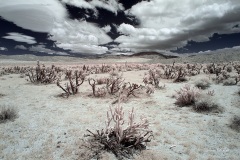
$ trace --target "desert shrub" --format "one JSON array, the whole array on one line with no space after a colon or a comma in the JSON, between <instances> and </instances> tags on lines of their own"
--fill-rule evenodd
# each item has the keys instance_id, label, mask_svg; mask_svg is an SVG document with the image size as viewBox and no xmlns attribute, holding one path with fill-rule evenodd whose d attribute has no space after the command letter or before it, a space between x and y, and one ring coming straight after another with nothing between
<instances>
[{"instance_id":1,"label":"desert shrub","mask_svg":"<svg viewBox=\"0 0 240 160\"><path fill-rule=\"evenodd\" d=\"M240 97L240 88L237 92L237 93Z\"/></svg>"},{"instance_id":2,"label":"desert shrub","mask_svg":"<svg viewBox=\"0 0 240 160\"><path fill-rule=\"evenodd\" d=\"M209 83L208 79L201 79L195 83L195 85L197 88L205 90L206 89L210 87L210 81Z\"/></svg>"},{"instance_id":3,"label":"desert shrub","mask_svg":"<svg viewBox=\"0 0 240 160\"><path fill-rule=\"evenodd\" d=\"M240 116L234 116L231 120L231 122L229 126L230 128L237 131L238 132L240 132Z\"/></svg>"},{"instance_id":4,"label":"desert shrub","mask_svg":"<svg viewBox=\"0 0 240 160\"><path fill-rule=\"evenodd\" d=\"M55 69L55 67L53 64L51 68L47 68L43 65L41 66L38 60L37 65L35 68L28 69L30 70L26 73L26 75L28 78L27 80L31 82L31 83L38 84L40 83L45 84L55 83L58 79L59 81L60 76Z\"/></svg>"},{"instance_id":5,"label":"desert shrub","mask_svg":"<svg viewBox=\"0 0 240 160\"><path fill-rule=\"evenodd\" d=\"M154 88L159 88L160 76L160 72L159 70L155 70L151 69L147 72L149 73L146 73L143 79L143 82L145 85L150 84L154 86L156 87Z\"/></svg>"},{"instance_id":6,"label":"desert shrub","mask_svg":"<svg viewBox=\"0 0 240 160\"><path fill-rule=\"evenodd\" d=\"M135 120L134 108L129 114L128 119L128 123L126 124L127 120L125 120L124 114L122 106L121 106L119 102L118 104L114 109L110 107L108 112L107 113L106 129L97 130L96 134L89 130L87 130L90 134L86 136L90 136L89 143L90 141L91 147L89 148L98 148L97 150L95 149L96 154L94 155L98 156L99 154L99 150L104 150L112 152L118 159L120 159L125 158L123 157L130 158L135 152L136 151L140 151L146 148L146 142L151 142L152 132L149 128L149 123L147 119L146 118L142 118L140 122L136 123Z\"/></svg>"},{"instance_id":7,"label":"desert shrub","mask_svg":"<svg viewBox=\"0 0 240 160\"><path fill-rule=\"evenodd\" d=\"M232 72L232 66L227 66L226 71L228 72Z\"/></svg>"},{"instance_id":8,"label":"desert shrub","mask_svg":"<svg viewBox=\"0 0 240 160\"><path fill-rule=\"evenodd\" d=\"M206 94L209 96L214 96L215 95L215 91L213 90L209 90L209 92L208 90Z\"/></svg>"},{"instance_id":9,"label":"desert shrub","mask_svg":"<svg viewBox=\"0 0 240 160\"><path fill-rule=\"evenodd\" d=\"M227 78L224 82L223 80L223 85L227 86L236 85L237 83L236 79L232 78L228 79Z\"/></svg>"},{"instance_id":10,"label":"desert shrub","mask_svg":"<svg viewBox=\"0 0 240 160\"><path fill-rule=\"evenodd\" d=\"M102 87L96 87L97 85L97 80L93 79L94 78L90 78L89 77L88 82L92 89L93 95L95 97L102 97L106 96L107 90L106 92L106 88L104 86Z\"/></svg>"},{"instance_id":11,"label":"desert shrub","mask_svg":"<svg viewBox=\"0 0 240 160\"><path fill-rule=\"evenodd\" d=\"M107 82L107 78L98 78L97 77L96 82L97 85L106 84Z\"/></svg>"},{"instance_id":12,"label":"desert shrub","mask_svg":"<svg viewBox=\"0 0 240 160\"><path fill-rule=\"evenodd\" d=\"M177 104L179 106L188 106L194 104L196 100L196 98L200 96L199 90L198 89L194 87L192 88L188 85L186 85L183 87L178 91L176 91L176 100L175 104Z\"/></svg>"},{"instance_id":13,"label":"desert shrub","mask_svg":"<svg viewBox=\"0 0 240 160\"><path fill-rule=\"evenodd\" d=\"M186 76L186 72L183 67L181 67L177 69L177 76L175 80L173 81L176 82L183 82L187 81L187 78L184 76Z\"/></svg>"},{"instance_id":14,"label":"desert shrub","mask_svg":"<svg viewBox=\"0 0 240 160\"><path fill-rule=\"evenodd\" d=\"M143 87L143 86L133 83L127 82L129 83L125 83L122 88L122 92L124 92L125 90L126 96L127 97L131 96L129 95L134 95L132 96L136 97L136 93L135 92Z\"/></svg>"},{"instance_id":15,"label":"desert shrub","mask_svg":"<svg viewBox=\"0 0 240 160\"><path fill-rule=\"evenodd\" d=\"M122 75L120 75L114 76L110 75L110 78L107 79L106 86L107 90L110 95L113 95L118 92L121 88L124 81L124 78L123 80Z\"/></svg>"},{"instance_id":16,"label":"desert shrub","mask_svg":"<svg viewBox=\"0 0 240 160\"><path fill-rule=\"evenodd\" d=\"M149 95L153 94L155 90L154 91L154 86L151 85L147 85L145 86L147 95Z\"/></svg>"},{"instance_id":17,"label":"desert shrub","mask_svg":"<svg viewBox=\"0 0 240 160\"><path fill-rule=\"evenodd\" d=\"M13 107L9 107L3 106L1 107L0 108L0 123L3 123L9 120L12 121L16 118L17 118L17 112Z\"/></svg>"},{"instance_id":18,"label":"desert shrub","mask_svg":"<svg viewBox=\"0 0 240 160\"><path fill-rule=\"evenodd\" d=\"M79 89L79 88L83 83L87 74L83 73L85 72L81 70L79 71L74 71L74 74L72 70L68 70L67 72L66 70L66 76L68 79L69 83L66 83L64 88L63 86L62 86L58 80L57 85L57 86L61 88L65 93L61 95L64 96L69 97L70 95L74 95L78 93Z\"/></svg>"},{"instance_id":19,"label":"desert shrub","mask_svg":"<svg viewBox=\"0 0 240 160\"><path fill-rule=\"evenodd\" d=\"M216 104L212 102L211 101L209 98L203 98L196 100L196 101L193 106L193 109L197 112L202 112L200 113L206 112L204 113L208 112L211 112L218 113L222 112L221 108Z\"/></svg>"}]
</instances>

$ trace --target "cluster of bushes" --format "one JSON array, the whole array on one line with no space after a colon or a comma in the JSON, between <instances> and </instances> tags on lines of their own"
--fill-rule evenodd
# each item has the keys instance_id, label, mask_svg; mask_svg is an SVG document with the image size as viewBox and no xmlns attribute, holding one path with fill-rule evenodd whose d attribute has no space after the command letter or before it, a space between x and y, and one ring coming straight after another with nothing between
<instances>
[{"instance_id":1,"label":"cluster of bushes","mask_svg":"<svg viewBox=\"0 0 240 160\"><path fill-rule=\"evenodd\" d=\"M191 87L188 85L183 86L180 90L176 91L176 95L173 96L177 99L176 100L175 104L181 107L188 106L192 106L193 110L194 110L197 112L215 112L219 113L222 112L221 108L216 104L212 102L209 96L211 96L214 94L211 92L207 92L208 96L204 95L205 94L201 93L199 89L195 87Z\"/></svg>"}]
</instances>

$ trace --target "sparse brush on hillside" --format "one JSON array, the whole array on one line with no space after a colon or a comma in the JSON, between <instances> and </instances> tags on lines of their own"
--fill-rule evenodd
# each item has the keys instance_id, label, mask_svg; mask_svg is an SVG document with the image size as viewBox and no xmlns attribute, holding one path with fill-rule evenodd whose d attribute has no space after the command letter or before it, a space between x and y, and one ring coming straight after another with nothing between
<instances>
[{"instance_id":1,"label":"sparse brush on hillside","mask_svg":"<svg viewBox=\"0 0 240 160\"><path fill-rule=\"evenodd\" d=\"M88 147L92 150L95 150L96 153L94 154L98 160L101 151L105 150L111 152L119 159L127 158L131 158L133 154L137 151L142 151L140 150L146 149L146 142L150 142L153 135L151 130L149 130L149 123L146 118L142 118L140 122L135 122L135 116L134 109L129 113L128 118L128 122L126 125L127 119L125 121L124 112L122 107L119 102L115 108L110 107L107 115L106 128L99 130L95 133L89 130L86 130L91 134L86 135L91 137L89 140L90 146Z\"/></svg>"},{"instance_id":2,"label":"sparse brush on hillside","mask_svg":"<svg viewBox=\"0 0 240 160\"><path fill-rule=\"evenodd\" d=\"M17 118L17 114L18 115L16 110L12 107L1 106L0 109L0 123L3 123L9 120L12 121Z\"/></svg>"}]
</instances>

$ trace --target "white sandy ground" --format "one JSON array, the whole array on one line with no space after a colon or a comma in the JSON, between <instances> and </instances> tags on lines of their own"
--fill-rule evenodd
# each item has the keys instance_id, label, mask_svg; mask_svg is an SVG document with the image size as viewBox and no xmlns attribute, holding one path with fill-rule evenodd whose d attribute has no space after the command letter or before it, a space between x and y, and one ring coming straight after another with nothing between
<instances>
[{"instance_id":1,"label":"white sandy ground","mask_svg":"<svg viewBox=\"0 0 240 160\"><path fill-rule=\"evenodd\" d=\"M26 160L30 159L57 160L88 159L87 155L90 151L83 147L82 140L88 129L94 132L105 127L106 113L115 98L95 98L88 96L91 92L91 88L86 81L80 88L80 94L64 99L56 96L63 92L56 84L44 85L34 85L28 82L17 74L11 74L0 77L0 93L6 95L0 98L0 106L10 106L15 107L18 111L19 117L14 121L0 124L0 159L7 160ZM143 115L150 119L151 124L150 129L153 130L154 137L143 152L135 156L135 159L143 160L178 159L205 159L238 160L240 156L240 133L233 130L228 127L231 118L235 115L240 115L240 102L239 97L236 93L240 87L238 86L224 86L221 84L216 85L212 82L210 89L215 91L213 101L223 108L224 112L217 114L206 114L193 112L190 107L179 108L174 104L175 99L170 97L180 88L186 84L190 84L193 86L195 81L208 75L202 74L191 78L187 83L173 83L164 79L160 82L166 84L166 89L162 90L157 90L150 96L142 95L138 98L131 98L128 102L122 103L126 116L133 106L138 116ZM142 83L142 79L145 71L132 71L123 73L125 80L137 83ZM104 153L102 159L110 160L115 159L114 154ZM11 61L9 64L18 65L23 63L18 61ZM3 63L2 59L0 64L7 64L9 63ZM106 74L96 76L108 76ZM97 63L94 60L90 63ZM67 65L67 63L62 63L62 65ZM51 61L46 63L50 65Z\"/></svg>"}]
</instances>

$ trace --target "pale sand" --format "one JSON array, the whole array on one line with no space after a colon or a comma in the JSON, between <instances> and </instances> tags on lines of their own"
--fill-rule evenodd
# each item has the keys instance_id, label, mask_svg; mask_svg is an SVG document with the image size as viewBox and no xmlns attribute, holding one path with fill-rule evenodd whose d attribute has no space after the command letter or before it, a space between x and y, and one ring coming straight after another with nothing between
<instances>
[{"instance_id":1,"label":"pale sand","mask_svg":"<svg viewBox=\"0 0 240 160\"><path fill-rule=\"evenodd\" d=\"M86 159L87 155L90 151L83 148L81 139L85 139L83 134L87 134L86 129L94 131L105 127L106 113L114 98L95 98L87 96L91 93L91 88L86 81L80 88L80 94L65 99L56 96L63 92L56 84L44 85L34 85L28 82L17 74L11 74L0 77L0 93L6 95L0 98L0 106L14 106L18 111L19 116L15 121L0 124L0 159L6 160L21 159L52 159L57 160L64 159ZM170 80L162 80L161 82L166 84L166 89L162 90L157 90L150 96L143 95L138 98L132 98L127 102L122 104L126 115L133 106L136 112L137 117L144 115L150 120L151 124L150 129L153 130L154 137L151 142L147 144L147 149L134 157L141 160L178 159L228 159L237 160L240 156L240 133L230 129L228 126L231 118L235 115L240 115L239 97L236 93L240 86L224 86L221 84L215 85L213 81L209 90L215 90L215 96L213 96L213 101L220 105L225 111L219 114L207 114L197 113L193 111L188 107L179 108L174 104L175 99L171 97L178 89L186 84L190 84L193 86L195 81L203 77L208 77L204 74L192 77L185 83L174 83ZM42 62L47 65L54 64L63 66L81 64L119 63L132 62L140 63L150 61L148 60L130 58L132 60L126 59L117 60L109 59L104 62L104 60L86 60L79 62ZM122 73L126 81L138 83L142 83L143 74L148 71L131 71ZM21 66L35 65L36 61L26 61L6 60L0 60L0 67L6 66L23 65ZM104 153L102 159L115 159L114 154ZM108 76L108 74L101 74L95 76Z\"/></svg>"}]
</instances>

